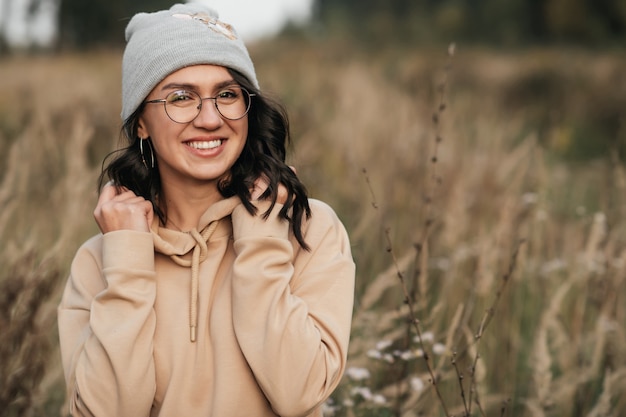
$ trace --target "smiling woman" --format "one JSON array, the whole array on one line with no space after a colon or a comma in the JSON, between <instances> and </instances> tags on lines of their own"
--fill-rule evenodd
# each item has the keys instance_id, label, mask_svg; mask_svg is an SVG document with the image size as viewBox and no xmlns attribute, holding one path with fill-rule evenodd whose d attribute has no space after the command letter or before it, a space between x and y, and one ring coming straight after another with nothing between
<instances>
[{"instance_id":1,"label":"smiling woman","mask_svg":"<svg viewBox=\"0 0 626 417\"><path fill-rule=\"evenodd\" d=\"M248 51L232 26L219 20L216 12L199 4L179 4L166 11L136 14L127 26L122 72L122 115L127 146L111 155L100 178L102 189L94 214L101 233L84 243L75 256L58 313L60 341L71 415L80 416L168 416L172 415L233 416L322 416L321 406L338 385L346 365L353 299L355 269L346 231L330 206L309 198L295 171L285 164L285 150L289 137L288 120L282 105L269 99L259 87Z\"/></svg>"},{"instance_id":2,"label":"smiling woman","mask_svg":"<svg viewBox=\"0 0 626 417\"><path fill-rule=\"evenodd\" d=\"M145 104L165 104L161 106L146 106L139 118L137 132L139 138L150 138L151 146L155 154L162 186L162 193L168 195L190 186L191 182L197 182L202 190L213 189L215 201L223 198L218 192L219 181L225 181L229 171L241 154L248 134L248 121L245 117L250 106L250 97L241 93L246 90L238 85L225 67L212 65L196 65L178 69L163 79L148 96ZM192 230L197 224L197 219L174 210L177 205L172 205L164 224L176 225L183 230ZM215 101L215 106L202 106L202 102L207 99ZM217 100L222 102L222 111Z\"/></svg>"}]
</instances>

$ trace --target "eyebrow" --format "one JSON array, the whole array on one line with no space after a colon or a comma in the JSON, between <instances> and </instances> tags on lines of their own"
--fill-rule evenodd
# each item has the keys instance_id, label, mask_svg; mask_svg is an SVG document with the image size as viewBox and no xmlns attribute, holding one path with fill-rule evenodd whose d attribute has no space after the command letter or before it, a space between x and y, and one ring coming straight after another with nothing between
<instances>
[{"instance_id":1,"label":"eyebrow","mask_svg":"<svg viewBox=\"0 0 626 417\"><path fill-rule=\"evenodd\" d=\"M163 91L171 89L176 89L178 88L194 90L198 89L198 86L196 84L184 83L172 82L162 86L160 90ZM219 89L239 84L233 79L230 79L220 82L213 86L213 89Z\"/></svg>"}]
</instances>

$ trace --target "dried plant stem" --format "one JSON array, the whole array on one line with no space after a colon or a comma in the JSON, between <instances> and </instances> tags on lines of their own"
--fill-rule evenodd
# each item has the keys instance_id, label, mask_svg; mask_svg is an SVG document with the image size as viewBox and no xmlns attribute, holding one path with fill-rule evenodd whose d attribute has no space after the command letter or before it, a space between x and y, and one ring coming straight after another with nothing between
<instances>
[{"instance_id":1,"label":"dried plant stem","mask_svg":"<svg viewBox=\"0 0 626 417\"><path fill-rule=\"evenodd\" d=\"M399 266L393 247L388 227L385 231L385 234L388 246L387 250L391 255L393 263L397 270L397 274L405 299L409 312L408 324L414 328L418 338L420 346L423 352L423 356L426 367L430 377L430 382L434 389L446 416L450 416L442 394L439 388L437 378L434 370L430 362L430 358L423 340L419 321L416 314L414 303L410 296L405 277Z\"/></svg>"},{"instance_id":2,"label":"dried plant stem","mask_svg":"<svg viewBox=\"0 0 626 417\"><path fill-rule=\"evenodd\" d=\"M478 348L487 327L493 318L498 305L501 299L503 293L515 269L520 247L526 241L523 239L519 239L515 247L511 256L508 268L503 276L499 287L496 292L493 302L489 308L485 311L478 330L474 337L476 345L476 350L470 372L470 389L469 400L467 404L468 410L468 416L471 415L472 403L472 397L484 417L485 414L481 406L476 385L476 369L479 358ZM463 391L461 397L465 398ZM464 390L462 384L460 389Z\"/></svg>"},{"instance_id":3,"label":"dried plant stem","mask_svg":"<svg viewBox=\"0 0 626 417\"><path fill-rule=\"evenodd\" d=\"M446 95L448 88L449 75L452 67L452 60L455 50L455 45L451 44L448 49L448 58L444 70L442 82L437 87L437 91L439 95L437 106L432 118L434 126L435 142L432 154L430 158L431 166L431 170L430 181L425 184L426 188L424 195L423 201L425 208L425 218L424 225L421 236L418 241L414 246L416 250L413 281L413 288L417 289L420 288L420 293L425 295L427 286L425 281L419 279L422 277L420 263L422 256L423 250L429 239L432 226L434 222L433 207L433 202L436 196L436 192L442 183L443 179L438 173L437 168L437 163L439 159L439 149L443 139L441 124L442 115L447 106L446 101Z\"/></svg>"},{"instance_id":4,"label":"dried plant stem","mask_svg":"<svg viewBox=\"0 0 626 417\"><path fill-rule=\"evenodd\" d=\"M443 139L441 128L441 121L443 113L447 107L446 96L450 71L455 50L455 45L451 44L448 49L448 59L444 71L443 81L438 85L439 100L436 109L433 114L432 119L434 125L435 141L432 155L430 159L431 165L431 181L426 184L426 191L424 199L425 209L425 219L421 236L418 242L414 246L416 250L413 283L413 290L421 289L420 293L425 295L427 284L423 282L419 285L422 275L420 264L423 251L429 240L434 221L433 206L436 192L442 183L442 179L437 170L437 164L439 157L439 149ZM450 415L437 383L437 378L431 365L429 355L423 340L419 321L416 316L415 307L415 293L409 291L403 273L397 266L397 261L393 252L388 228L385 233L393 261L397 268L397 274L400 281L409 310L409 322L415 329L420 347L423 352L423 358L433 386L446 417Z\"/></svg>"},{"instance_id":5,"label":"dried plant stem","mask_svg":"<svg viewBox=\"0 0 626 417\"><path fill-rule=\"evenodd\" d=\"M422 339L422 333L416 313L414 303L410 296L405 276L401 269L393 247L389 228L385 228L385 236L387 243L387 251L391 256L393 265L396 271L404 297L404 301L408 307L408 322L415 330L423 353L423 357L430 377L430 381L435 391L446 416L450 416L446 405L437 383L437 379L434 370L430 363L430 359ZM374 209L378 210L378 205L375 193L371 185L366 169L362 169L372 198L371 204Z\"/></svg>"},{"instance_id":6,"label":"dried plant stem","mask_svg":"<svg viewBox=\"0 0 626 417\"><path fill-rule=\"evenodd\" d=\"M454 352L452 358L451 362L455 370L459 384L462 398L463 402L463 406L465 411L465 415L470 416L470 406L469 408L463 384L464 374L459 370L456 358L456 352Z\"/></svg>"},{"instance_id":7,"label":"dried plant stem","mask_svg":"<svg viewBox=\"0 0 626 417\"><path fill-rule=\"evenodd\" d=\"M455 46L451 44L448 50L448 61L445 68L443 81L438 85L439 99L437 106L432 118L435 128L435 146L431 157L432 169L431 176L432 182L428 183L424 199L426 218L419 243L415 244L416 251L415 258L416 263L413 289L417 288L421 269L418 265L421 259L423 248L428 242L433 221L433 210L432 205L436 189L442 184L442 179L438 174L436 168L440 144L443 140L441 132L441 118L446 106L445 100L450 69ZM409 290L406 278L400 267L394 250L389 228L385 227L385 236L387 243L387 251L391 256L404 297L404 302L408 307L408 330L410 335L410 327L414 328L418 338L420 347L423 353L423 357L431 383L446 416L450 416L442 394L439 388L437 376L430 361L430 357L422 338L422 333L416 312L414 292ZM374 209L379 209L375 193L365 169L362 170L372 199L371 204ZM423 284L421 293L425 293L426 284Z\"/></svg>"},{"instance_id":8,"label":"dried plant stem","mask_svg":"<svg viewBox=\"0 0 626 417\"><path fill-rule=\"evenodd\" d=\"M508 403L510 400L510 399L506 401L501 402L503 403L502 404L500 412L500 417L503 417L505 415L507 408Z\"/></svg>"}]
</instances>

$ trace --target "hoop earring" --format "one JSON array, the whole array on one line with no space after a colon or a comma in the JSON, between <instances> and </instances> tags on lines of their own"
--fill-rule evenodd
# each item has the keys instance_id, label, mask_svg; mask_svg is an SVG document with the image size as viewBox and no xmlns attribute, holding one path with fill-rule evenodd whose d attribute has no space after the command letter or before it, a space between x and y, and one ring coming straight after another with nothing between
<instances>
[{"instance_id":1,"label":"hoop earring","mask_svg":"<svg viewBox=\"0 0 626 417\"><path fill-rule=\"evenodd\" d=\"M152 147L148 138L139 138L139 144L141 156L141 159L144 165L148 170L152 168L153 170L155 162L154 157L154 153ZM149 168L144 157L143 143L145 140L148 144L148 145L150 152L151 161L151 165Z\"/></svg>"}]
</instances>

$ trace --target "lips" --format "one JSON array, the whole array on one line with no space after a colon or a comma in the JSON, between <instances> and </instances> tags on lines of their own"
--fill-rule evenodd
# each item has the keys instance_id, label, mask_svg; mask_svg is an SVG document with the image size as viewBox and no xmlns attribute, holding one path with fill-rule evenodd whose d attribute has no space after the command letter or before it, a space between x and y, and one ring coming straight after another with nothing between
<instances>
[{"instance_id":1,"label":"lips","mask_svg":"<svg viewBox=\"0 0 626 417\"><path fill-rule=\"evenodd\" d=\"M198 141L192 141L186 142L186 145L195 149L202 150L214 149L218 147L223 143L223 139L214 139L216 140Z\"/></svg>"}]
</instances>

